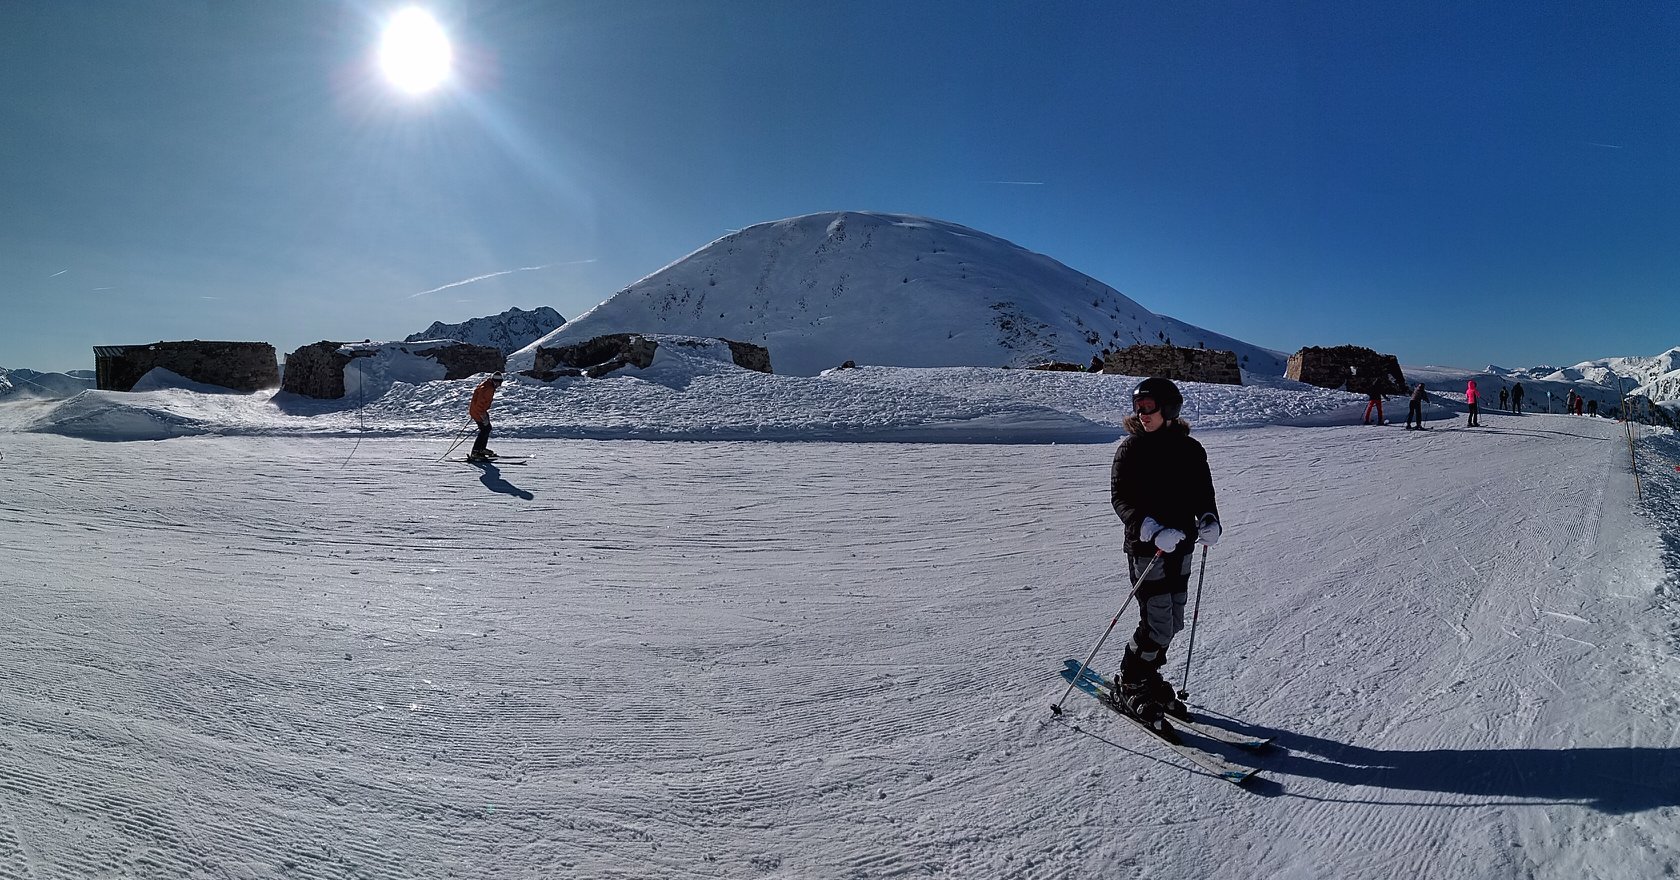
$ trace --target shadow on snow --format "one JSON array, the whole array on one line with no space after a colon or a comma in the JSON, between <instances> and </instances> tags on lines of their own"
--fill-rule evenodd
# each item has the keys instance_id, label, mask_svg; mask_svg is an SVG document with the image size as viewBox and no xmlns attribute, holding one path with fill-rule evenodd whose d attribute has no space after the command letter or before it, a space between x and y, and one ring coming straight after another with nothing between
<instances>
[{"instance_id":1,"label":"shadow on snow","mask_svg":"<svg viewBox=\"0 0 1680 880\"><path fill-rule=\"evenodd\" d=\"M516 497L526 500L534 500L534 494L526 490L518 488L506 480L502 475L500 469L490 462L470 462L484 472L480 476L481 482L491 491Z\"/></svg>"},{"instance_id":2,"label":"shadow on snow","mask_svg":"<svg viewBox=\"0 0 1680 880\"><path fill-rule=\"evenodd\" d=\"M1479 798L1466 806L1486 806L1487 799L1509 799L1536 804L1580 804L1608 814L1623 814L1680 805L1680 748L1645 747L1391 750L1363 747L1298 733L1277 731L1273 752L1254 755L1262 771L1270 775L1314 778L1342 785L1379 789L1465 795ZM1254 789L1260 794L1285 794L1282 784L1261 779ZM1377 791L1370 796L1324 797L1319 799L1381 803ZM1245 732L1267 734L1274 731L1234 724L1222 724ZM1452 804L1423 802L1417 806L1456 806Z\"/></svg>"}]
</instances>

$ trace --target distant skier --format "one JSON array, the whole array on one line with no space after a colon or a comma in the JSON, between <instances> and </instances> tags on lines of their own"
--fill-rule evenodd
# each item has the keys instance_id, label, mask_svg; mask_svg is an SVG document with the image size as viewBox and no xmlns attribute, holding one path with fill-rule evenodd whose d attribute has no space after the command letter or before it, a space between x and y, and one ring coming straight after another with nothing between
<instances>
[{"instance_id":1,"label":"distant skier","mask_svg":"<svg viewBox=\"0 0 1680 880\"><path fill-rule=\"evenodd\" d=\"M1385 424L1383 412L1383 404L1387 387L1386 380L1373 385L1368 392L1368 404L1361 424L1371 424L1371 410L1375 409L1378 425Z\"/></svg>"},{"instance_id":2,"label":"distant skier","mask_svg":"<svg viewBox=\"0 0 1680 880\"><path fill-rule=\"evenodd\" d=\"M488 440L491 434L492 427L489 417L489 412L496 392L503 382L503 373L495 372L477 386L472 396L468 414L477 424L479 429L477 439L466 460L475 462L492 460L498 456L494 451L487 448Z\"/></svg>"},{"instance_id":3,"label":"distant skier","mask_svg":"<svg viewBox=\"0 0 1680 880\"><path fill-rule=\"evenodd\" d=\"M1165 728L1164 714L1186 715L1186 708L1160 673L1171 639L1182 629L1195 541L1212 547L1222 535L1205 448L1190 436L1190 425L1178 417L1184 400L1178 388L1166 378L1148 378L1133 391L1134 413L1122 422L1127 432L1114 453L1111 472L1111 504L1125 525L1125 544L1132 581L1143 578L1137 593L1139 623L1125 650L1115 687L1124 709L1158 731Z\"/></svg>"},{"instance_id":4,"label":"distant skier","mask_svg":"<svg viewBox=\"0 0 1680 880\"><path fill-rule=\"evenodd\" d=\"M1466 394L1468 406L1468 414L1467 427L1478 427L1478 393L1475 380L1470 378L1467 385Z\"/></svg>"},{"instance_id":5,"label":"distant skier","mask_svg":"<svg viewBox=\"0 0 1680 880\"><path fill-rule=\"evenodd\" d=\"M1499 395L1499 406L1502 411L1509 411L1508 395L1509 393L1507 387L1502 384Z\"/></svg>"},{"instance_id":6,"label":"distant skier","mask_svg":"<svg viewBox=\"0 0 1680 880\"><path fill-rule=\"evenodd\" d=\"M1513 386L1511 394L1512 406L1514 414L1521 414L1524 395L1523 387L1520 382Z\"/></svg>"},{"instance_id":7,"label":"distant skier","mask_svg":"<svg viewBox=\"0 0 1680 880\"><path fill-rule=\"evenodd\" d=\"M1410 396L1406 425L1406 429L1411 430L1416 429L1420 430L1424 428L1422 416L1422 406L1427 394L1424 383L1418 381Z\"/></svg>"}]
</instances>

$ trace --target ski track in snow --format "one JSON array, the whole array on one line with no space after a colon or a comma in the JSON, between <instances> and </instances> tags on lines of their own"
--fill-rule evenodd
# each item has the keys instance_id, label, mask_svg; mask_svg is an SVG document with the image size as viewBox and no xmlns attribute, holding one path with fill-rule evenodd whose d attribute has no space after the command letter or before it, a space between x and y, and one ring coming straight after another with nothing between
<instances>
[{"instance_id":1,"label":"ski track in snow","mask_svg":"<svg viewBox=\"0 0 1680 880\"><path fill-rule=\"evenodd\" d=\"M14 434L0 476L6 610L0 614L0 878L161 877L1432 877L1651 877L1676 872L1680 817L1680 670L1658 614L1661 544L1634 506L1619 427L1605 420L1487 415L1484 429L1258 428L1197 433L1209 449L1228 537L1209 556L1190 701L1277 735L1279 749L1253 756L1264 776L1243 791L1190 768L1078 694L1063 721L1051 718L1062 659L1087 653L1127 589L1107 489L1110 446L508 441L500 451L536 456L527 468L481 468L435 461L445 444L407 440L348 442L248 438L109 444ZM1132 621L1130 611L1095 665L1112 672ZM1165 671L1182 674L1181 642Z\"/></svg>"}]
</instances>

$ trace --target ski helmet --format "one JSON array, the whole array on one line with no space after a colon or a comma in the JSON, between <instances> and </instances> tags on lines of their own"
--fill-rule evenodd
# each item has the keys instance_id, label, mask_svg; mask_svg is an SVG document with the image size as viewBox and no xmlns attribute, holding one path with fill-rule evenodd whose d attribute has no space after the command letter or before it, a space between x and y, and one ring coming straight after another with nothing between
<instances>
[{"instance_id":1,"label":"ski helmet","mask_svg":"<svg viewBox=\"0 0 1680 880\"><path fill-rule=\"evenodd\" d=\"M1164 420L1170 422L1178 418L1183 404L1183 397L1176 385L1166 378L1153 377L1140 382L1134 390L1132 396L1135 405L1140 398L1152 398Z\"/></svg>"}]
</instances>

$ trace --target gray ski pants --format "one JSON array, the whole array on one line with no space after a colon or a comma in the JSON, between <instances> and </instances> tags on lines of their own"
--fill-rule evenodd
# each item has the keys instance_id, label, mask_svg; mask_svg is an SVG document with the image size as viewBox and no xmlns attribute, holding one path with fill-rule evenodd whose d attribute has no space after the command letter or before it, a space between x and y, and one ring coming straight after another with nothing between
<instances>
[{"instance_id":1,"label":"gray ski pants","mask_svg":"<svg viewBox=\"0 0 1680 880\"><path fill-rule=\"evenodd\" d=\"M1173 638L1184 626L1184 611L1188 595L1188 583L1192 568L1191 555L1187 553L1162 556L1138 589L1139 624L1133 636L1131 647L1143 660L1152 664L1159 662ZM1130 557L1131 577L1136 580L1151 563L1151 557Z\"/></svg>"}]
</instances>

